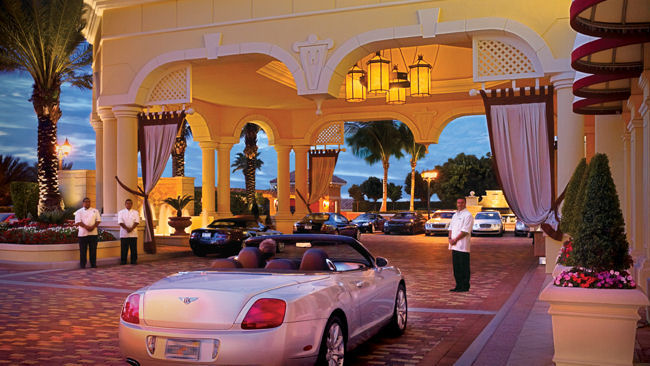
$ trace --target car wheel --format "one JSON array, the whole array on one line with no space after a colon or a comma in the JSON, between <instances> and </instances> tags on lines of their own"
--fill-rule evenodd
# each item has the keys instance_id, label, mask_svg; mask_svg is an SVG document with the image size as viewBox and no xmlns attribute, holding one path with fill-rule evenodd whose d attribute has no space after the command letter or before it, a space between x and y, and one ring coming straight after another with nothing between
<instances>
[{"instance_id":1,"label":"car wheel","mask_svg":"<svg viewBox=\"0 0 650 366\"><path fill-rule=\"evenodd\" d=\"M503 233L504 235L503 231L501 231L496 235L499 237L503 237Z\"/></svg>"},{"instance_id":2,"label":"car wheel","mask_svg":"<svg viewBox=\"0 0 650 366\"><path fill-rule=\"evenodd\" d=\"M374 225L372 224L368 227L368 231L366 232L370 233L373 233L374 229Z\"/></svg>"},{"instance_id":3,"label":"car wheel","mask_svg":"<svg viewBox=\"0 0 650 366\"><path fill-rule=\"evenodd\" d=\"M395 336L400 336L405 332L408 316L406 291L404 283L400 283L397 292L395 300L394 309L393 315L390 322L387 327L388 334Z\"/></svg>"},{"instance_id":4,"label":"car wheel","mask_svg":"<svg viewBox=\"0 0 650 366\"><path fill-rule=\"evenodd\" d=\"M328 321L321 342L318 359L316 364L320 366L334 366L332 365L343 366L345 361L346 341L344 332L343 323L337 315L332 315Z\"/></svg>"}]
</instances>

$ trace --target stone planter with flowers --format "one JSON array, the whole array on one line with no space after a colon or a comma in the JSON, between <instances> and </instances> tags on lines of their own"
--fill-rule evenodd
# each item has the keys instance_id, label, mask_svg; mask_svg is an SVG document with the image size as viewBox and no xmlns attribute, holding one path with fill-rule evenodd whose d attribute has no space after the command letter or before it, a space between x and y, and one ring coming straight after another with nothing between
<instances>
[{"instance_id":1,"label":"stone planter with flowers","mask_svg":"<svg viewBox=\"0 0 650 366\"><path fill-rule=\"evenodd\" d=\"M554 345L555 352L553 360L557 366L570 365L632 365L637 322L639 318L638 308L649 304L646 295L636 288L636 284L628 271L632 264L624 229L624 221L614 183L612 179L606 155L596 154L589 165L582 161L569 183L562 220L562 229L572 237L564 246L558 261L569 268L560 272L542 292L539 299L550 304L549 313L552 317Z\"/></svg>"}]
</instances>

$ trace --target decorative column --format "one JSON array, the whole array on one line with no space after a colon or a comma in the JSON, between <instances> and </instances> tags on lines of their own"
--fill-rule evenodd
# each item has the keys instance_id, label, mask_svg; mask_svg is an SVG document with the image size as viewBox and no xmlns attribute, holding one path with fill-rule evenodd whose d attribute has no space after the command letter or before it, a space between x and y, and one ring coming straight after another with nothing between
<instances>
[{"instance_id":1,"label":"decorative column","mask_svg":"<svg viewBox=\"0 0 650 366\"><path fill-rule=\"evenodd\" d=\"M95 188L96 202L93 203L100 212L103 212L103 137L103 125L98 113L91 113L90 118L90 123L94 130L96 135L96 141L95 182Z\"/></svg>"},{"instance_id":2,"label":"decorative column","mask_svg":"<svg viewBox=\"0 0 650 366\"><path fill-rule=\"evenodd\" d=\"M623 195L620 199L622 209L624 209L623 214L628 241L631 237L630 217L631 213L630 211L631 207L630 203L631 199L631 160L632 158L630 154L630 139L631 135L628 129L626 128L623 133L622 137L623 145L623 179L624 185L623 190ZM626 112L622 114L623 121L629 121L630 113Z\"/></svg>"},{"instance_id":3,"label":"decorative column","mask_svg":"<svg viewBox=\"0 0 650 366\"><path fill-rule=\"evenodd\" d=\"M573 113L572 104L574 96L572 90L575 72L567 72L552 76L551 81L556 91L557 103L557 191L558 196L564 190L581 158L584 158L584 123L583 116L578 114Z\"/></svg>"},{"instance_id":4,"label":"decorative column","mask_svg":"<svg viewBox=\"0 0 650 366\"><path fill-rule=\"evenodd\" d=\"M643 183L642 196L637 198L643 205L643 213L641 218L643 230L643 245L645 252L645 258L650 258L650 64L650 48L645 48L645 54L646 69L641 75L638 81L638 85L643 93L637 109L642 120L643 132L643 164L642 179ZM646 282L642 280L650 276L650 265L646 262L640 276L637 279L646 290L647 294Z\"/></svg>"},{"instance_id":5,"label":"decorative column","mask_svg":"<svg viewBox=\"0 0 650 366\"><path fill-rule=\"evenodd\" d=\"M123 184L132 189L136 189L138 181L138 123L137 114L142 111L141 107L130 105L113 106L113 112L117 121L117 175ZM116 206L120 209L122 208L126 199L129 198L136 202L136 197L118 185L116 199Z\"/></svg>"},{"instance_id":6,"label":"decorative column","mask_svg":"<svg viewBox=\"0 0 650 366\"><path fill-rule=\"evenodd\" d=\"M626 177L630 183L629 188L629 195L628 209L629 215L626 219L626 226L634 257L645 256L644 243L644 223L643 219L644 213L644 184L643 180L644 166L644 129L642 116L638 113L637 108L641 105L641 95L633 95L628 101L628 106L630 110L630 118L627 127L627 131L630 137L630 170Z\"/></svg>"},{"instance_id":7,"label":"decorative column","mask_svg":"<svg viewBox=\"0 0 650 366\"><path fill-rule=\"evenodd\" d=\"M278 209L276 216L276 229L286 234L291 234L293 231L293 224L294 220L290 211L290 154L291 146L285 145L275 145L275 149L277 153L277 187Z\"/></svg>"},{"instance_id":8,"label":"decorative column","mask_svg":"<svg viewBox=\"0 0 650 366\"><path fill-rule=\"evenodd\" d=\"M202 196L201 200L202 206L202 212L200 213L203 227L207 226L216 215L215 208L215 148L217 147L217 143L213 142L199 142L199 146L202 151Z\"/></svg>"},{"instance_id":9,"label":"decorative column","mask_svg":"<svg viewBox=\"0 0 650 366\"><path fill-rule=\"evenodd\" d=\"M233 145L232 143L220 143L217 145L218 155L218 188L217 211L217 217L228 217L232 216L230 208L230 152Z\"/></svg>"},{"instance_id":10,"label":"decorative column","mask_svg":"<svg viewBox=\"0 0 650 366\"><path fill-rule=\"evenodd\" d=\"M295 157L295 188L300 191L304 198L308 199L308 158L308 153L311 146L305 145L293 146ZM296 192L295 198L296 206L294 217L301 218L308 213L308 208Z\"/></svg>"},{"instance_id":11,"label":"decorative column","mask_svg":"<svg viewBox=\"0 0 650 366\"><path fill-rule=\"evenodd\" d=\"M117 163L116 159L117 143L117 129L116 120L111 107L100 107L97 112L101 118L103 127L102 158L102 166L103 170L102 181L102 198L103 208L102 223L117 222L116 213L116 194L117 184L114 177L117 173Z\"/></svg>"},{"instance_id":12,"label":"decorative column","mask_svg":"<svg viewBox=\"0 0 650 366\"><path fill-rule=\"evenodd\" d=\"M625 124L622 120L620 115L597 115L595 118L595 149L596 153L603 153L607 155L614 182L616 186L617 193L622 204L621 207L622 211L625 212L624 197L624 179L623 138Z\"/></svg>"}]
</instances>

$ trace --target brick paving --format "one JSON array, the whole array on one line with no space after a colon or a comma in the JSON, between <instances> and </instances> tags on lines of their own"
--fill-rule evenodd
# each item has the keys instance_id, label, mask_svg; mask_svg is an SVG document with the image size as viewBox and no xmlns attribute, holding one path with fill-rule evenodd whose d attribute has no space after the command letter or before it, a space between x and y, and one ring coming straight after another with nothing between
<instances>
[{"instance_id":1,"label":"brick paving","mask_svg":"<svg viewBox=\"0 0 650 366\"><path fill-rule=\"evenodd\" d=\"M452 293L447 290L454 286L450 255L444 237L406 236L386 236L381 234L363 235L362 242L376 255L383 256L402 270L405 275L410 308L408 329L401 338L389 338L380 333L349 355L349 365L452 365L491 320L535 261L530 240L510 237L498 238L473 238L471 266L472 272L471 290L467 293ZM82 365L86 364L123 365L118 348L117 326L122 302L127 293L157 280L171 273L206 268L211 258L198 258L189 256L124 266L107 266L94 269L17 272L0 269L0 290L3 294L0 302L0 364ZM458 309L466 312L455 313Z\"/></svg>"}]
</instances>

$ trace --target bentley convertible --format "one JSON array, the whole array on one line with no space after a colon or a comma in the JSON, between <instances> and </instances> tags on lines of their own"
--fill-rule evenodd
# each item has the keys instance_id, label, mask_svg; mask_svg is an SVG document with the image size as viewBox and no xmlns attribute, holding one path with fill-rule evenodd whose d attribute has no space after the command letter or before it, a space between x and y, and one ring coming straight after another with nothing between
<instances>
[{"instance_id":1,"label":"bentley convertible","mask_svg":"<svg viewBox=\"0 0 650 366\"><path fill-rule=\"evenodd\" d=\"M299 234L249 238L238 256L214 260L209 270L177 273L130 294L124 302L119 327L120 350L130 365L168 365L172 363L236 365L344 365L346 353L382 329L392 335L400 335L405 331L407 322L407 303L405 282L400 270L381 257L374 257L358 240L342 236ZM258 247L261 241L273 238L281 249L272 258L264 257Z\"/></svg>"}]
</instances>

